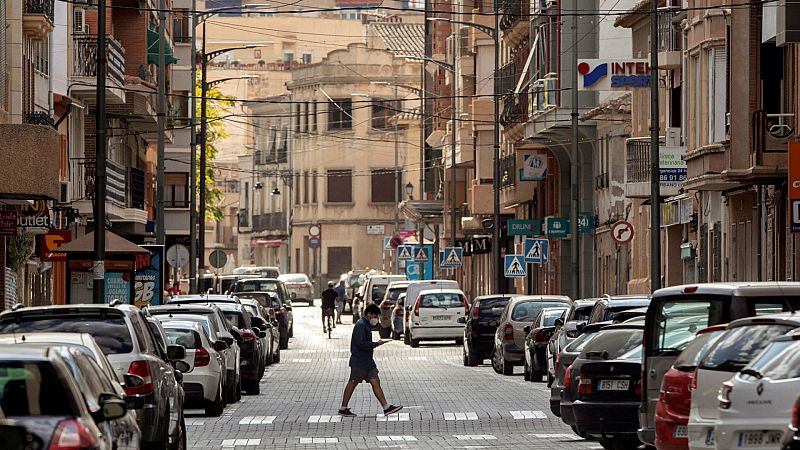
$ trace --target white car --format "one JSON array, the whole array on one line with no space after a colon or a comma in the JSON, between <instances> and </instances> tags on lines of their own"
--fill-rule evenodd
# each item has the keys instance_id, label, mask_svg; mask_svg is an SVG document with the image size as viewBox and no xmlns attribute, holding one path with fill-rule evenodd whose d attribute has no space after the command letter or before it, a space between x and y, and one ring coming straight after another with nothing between
<instances>
[{"instance_id":1,"label":"white car","mask_svg":"<svg viewBox=\"0 0 800 450\"><path fill-rule=\"evenodd\" d=\"M215 417L221 414L225 405L223 385L225 370L225 362L219 352L228 347L226 342L219 340L212 343L203 328L197 322L183 321L172 321L166 320L161 322L166 334L167 342L171 345L182 345L185 349L185 356L183 360L189 367L183 374L183 388L185 392L185 402L189 407L200 406L205 408L206 415Z\"/></svg>"},{"instance_id":2,"label":"white car","mask_svg":"<svg viewBox=\"0 0 800 450\"><path fill-rule=\"evenodd\" d=\"M728 381L723 384L719 394L719 420L715 428L716 449L724 449L746 447L750 449L778 449L782 435L791 416L795 398L800 389L800 331L795 333L776 338L746 367Z\"/></svg>"},{"instance_id":3,"label":"white car","mask_svg":"<svg viewBox=\"0 0 800 450\"><path fill-rule=\"evenodd\" d=\"M688 427L689 446L691 450L716 448L715 428L720 417L720 412L718 396L722 384L732 378L736 372L742 369L775 338L783 335L800 326L800 317L789 314L775 314L766 316L743 318L731 322L724 333L709 350L698 365L691 388L692 397Z\"/></svg>"},{"instance_id":4,"label":"white car","mask_svg":"<svg viewBox=\"0 0 800 450\"><path fill-rule=\"evenodd\" d=\"M458 289L428 289L420 292L410 310L409 325L407 332L411 347L418 347L421 340L455 340L458 344L463 344L463 334L464 326L463 319L467 315L469 306L464 293Z\"/></svg>"}]
</instances>

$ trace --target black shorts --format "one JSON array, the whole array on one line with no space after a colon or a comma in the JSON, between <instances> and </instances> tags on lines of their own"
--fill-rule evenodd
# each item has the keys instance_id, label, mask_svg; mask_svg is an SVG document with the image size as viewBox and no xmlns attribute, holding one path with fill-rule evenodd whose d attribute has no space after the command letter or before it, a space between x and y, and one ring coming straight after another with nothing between
<instances>
[{"instance_id":1,"label":"black shorts","mask_svg":"<svg viewBox=\"0 0 800 450\"><path fill-rule=\"evenodd\" d=\"M351 366L351 371L349 381L355 384L358 384L363 382L367 382L373 379L379 378L378 374L380 374L376 366L370 369L367 369L359 367L355 367Z\"/></svg>"},{"instance_id":2,"label":"black shorts","mask_svg":"<svg viewBox=\"0 0 800 450\"><path fill-rule=\"evenodd\" d=\"M322 315L323 317L334 316L334 307L322 307Z\"/></svg>"}]
</instances>

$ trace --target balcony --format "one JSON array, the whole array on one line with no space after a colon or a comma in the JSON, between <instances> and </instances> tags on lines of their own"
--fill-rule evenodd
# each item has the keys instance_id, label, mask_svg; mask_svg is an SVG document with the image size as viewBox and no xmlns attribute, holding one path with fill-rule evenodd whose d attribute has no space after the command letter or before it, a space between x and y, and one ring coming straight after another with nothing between
<instances>
[{"instance_id":1,"label":"balcony","mask_svg":"<svg viewBox=\"0 0 800 450\"><path fill-rule=\"evenodd\" d=\"M49 126L26 124L7 125L0 125L0 139L4 148L0 155L0 197L30 199L48 199L59 200L60 139L56 130Z\"/></svg>"},{"instance_id":2,"label":"balcony","mask_svg":"<svg viewBox=\"0 0 800 450\"><path fill-rule=\"evenodd\" d=\"M54 125L54 121L48 113L41 111L32 112L26 113L23 120L25 124L36 125L43 125L53 127Z\"/></svg>"},{"instance_id":3,"label":"balcony","mask_svg":"<svg viewBox=\"0 0 800 450\"><path fill-rule=\"evenodd\" d=\"M513 45L521 41L529 32L529 24L530 2L526 1L512 0L500 0L500 10L502 15L499 22L500 28L504 33L503 37Z\"/></svg>"},{"instance_id":4,"label":"balcony","mask_svg":"<svg viewBox=\"0 0 800 450\"><path fill-rule=\"evenodd\" d=\"M626 152L626 170L625 175L626 179L626 198L648 198L651 194L650 182L651 168L650 170L651 159L649 138L634 138L628 140ZM679 194L679 190L686 177L685 164L682 171L674 166L667 166L665 160L679 158L681 150L685 153L685 148L677 147L661 147L660 152L661 167L660 172L660 197L667 197Z\"/></svg>"},{"instance_id":5,"label":"balcony","mask_svg":"<svg viewBox=\"0 0 800 450\"><path fill-rule=\"evenodd\" d=\"M282 212L277 213L268 213L252 216L252 224L251 231L254 232L279 232L270 234L286 234L287 225L286 214Z\"/></svg>"},{"instance_id":6,"label":"balcony","mask_svg":"<svg viewBox=\"0 0 800 450\"><path fill-rule=\"evenodd\" d=\"M503 98L503 107L500 118L501 124L507 129L518 124L522 124L528 120L528 93L521 93L517 95L508 95ZM518 139L522 137L517 137Z\"/></svg>"},{"instance_id":7,"label":"balcony","mask_svg":"<svg viewBox=\"0 0 800 450\"><path fill-rule=\"evenodd\" d=\"M107 159L106 166L106 207L108 216L111 220L134 222L144 224L147 220L147 213L145 209L145 171L134 167L128 167ZM71 164L71 170L73 189L72 196L82 214L91 214L95 185L95 162L91 160Z\"/></svg>"},{"instance_id":8,"label":"balcony","mask_svg":"<svg viewBox=\"0 0 800 450\"><path fill-rule=\"evenodd\" d=\"M753 111L751 126L753 141L748 163L734 162L732 157L728 160L729 167L723 171L723 180L742 183L753 182L762 182L778 183L785 182L787 174L787 153L789 142L794 141L796 133L794 113L768 113L763 110Z\"/></svg>"},{"instance_id":9,"label":"balcony","mask_svg":"<svg viewBox=\"0 0 800 450\"><path fill-rule=\"evenodd\" d=\"M39 40L43 39L54 30L54 0L25 0L25 5L23 17L23 32L34 40Z\"/></svg>"},{"instance_id":10,"label":"balcony","mask_svg":"<svg viewBox=\"0 0 800 450\"><path fill-rule=\"evenodd\" d=\"M658 13L658 60L660 68L666 70L674 70L681 68L681 49L682 35L673 22L675 15L670 11Z\"/></svg>"},{"instance_id":11,"label":"balcony","mask_svg":"<svg viewBox=\"0 0 800 450\"><path fill-rule=\"evenodd\" d=\"M97 52L97 38L83 35L73 37L74 51L72 76L78 81L72 84L72 91L77 96L90 102L96 102ZM121 44L109 35L107 39L107 57L108 61L106 75L106 102L112 104L123 104L126 98L123 88L125 81L125 51Z\"/></svg>"}]
</instances>

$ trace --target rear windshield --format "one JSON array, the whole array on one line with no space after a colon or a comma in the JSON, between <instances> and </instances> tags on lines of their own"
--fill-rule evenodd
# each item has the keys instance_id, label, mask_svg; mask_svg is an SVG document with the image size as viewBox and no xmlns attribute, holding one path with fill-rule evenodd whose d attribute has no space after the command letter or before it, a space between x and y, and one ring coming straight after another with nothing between
<instances>
[{"instance_id":1,"label":"rear windshield","mask_svg":"<svg viewBox=\"0 0 800 450\"><path fill-rule=\"evenodd\" d=\"M0 361L0 392L2 396L0 404L5 415L10 417L21 416L70 416L74 415L72 408L73 403L51 364L47 362Z\"/></svg>"},{"instance_id":2,"label":"rear windshield","mask_svg":"<svg viewBox=\"0 0 800 450\"><path fill-rule=\"evenodd\" d=\"M64 316L47 319L31 318L22 317L20 323L11 322L0 325L0 332L9 333L55 332L87 333L93 336L105 355L129 353L133 351L133 343L131 334L123 316L113 315L107 315L103 317L76 317Z\"/></svg>"},{"instance_id":3,"label":"rear windshield","mask_svg":"<svg viewBox=\"0 0 800 450\"><path fill-rule=\"evenodd\" d=\"M508 298L488 298L479 300L479 316L486 318L499 318L502 314L509 300Z\"/></svg>"},{"instance_id":4,"label":"rear windshield","mask_svg":"<svg viewBox=\"0 0 800 450\"><path fill-rule=\"evenodd\" d=\"M756 325L738 327L725 332L703 358L699 366L703 369L733 372L740 370L749 363L751 359L767 346L771 340L788 332L794 328L790 326L774 324L760 324Z\"/></svg>"},{"instance_id":5,"label":"rear windshield","mask_svg":"<svg viewBox=\"0 0 800 450\"><path fill-rule=\"evenodd\" d=\"M724 332L724 330L710 331L696 336L685 348L676 359L673 365L676 369L684 371L691 371L695 369L708 350Z\"/></svg>"},{"instance_id":6,"label":"rear windshield","mask_svg":"<svg viewBox=\"0 0 800 450\"><path fill-rule=\"evenodd\" d=\"M667 342L670 333L677 329L685 329L689 332L694 333L708 326L723 323L725 317L724 312L725 304L724 297L709 297L705 299L695 297L686 301L655 301L655 312L652 323L652 329L648 324L647 349L649 355L657 355L667 352L673 352Z\"/></svg>"},{"instance_id":7,"label":"rear windshield","mask_svg":"<svg viewBox=\"0 0 800 450\"><path fill-rule=\"evenodd\" d=\"M307 282L308 278L304 275L300 274L289 274L285 275L281 275L279 278L280 280L285 282L300 283Z\"/></svg>"},{"instance_id":8,"label":"rear windshield","mask_svg":"<svg viewBox=\"0 0 800 450\"><path fill-rule=\"evenodd\" d=\"M533 320L543 308L564 306L564 303L556 302L532 302L523 302L515 305L511 315L511 321L525 321L529 322Z\"/></svg>"},{"instance_id":9,"label":"rear windshield","mask_svg":"<svg viewBox=\"0 0 800 450\"><path fill-rule=\"evenodd\" d=\"M211 336L209 320L207 316L193 315L183 315L176 314L169 316L168 320L172 320L189 321L194 322L200 325L208 336ZM162 317L161 321L167 319Z\"/></svg>"},{"instance_id":10,"label":"rear windshield","mask_svg":"<svg viewBox=\"0 0 800 450\"><path fill-rule=\"evenodd\" d=\"M771 344L777 348L772 352L772 355L765 355L766 351L761 354L759 359L767 361L763 367L757 368L763 376L775 380L782 380L794 378L800 378L800 342L796 341L782 341Z\"/></svg>"},{"instance_id":11,"label":"rear windshield","mask_svg":"<svg viewBox=\"0 0 800 450\"><path fill-rule=\"evenodd\" d=\"M373 301L374 300L382 300L385 295L386 291L388 285L377 285L373 284L371 288L371 293Z\"/></svg>"},{"instance_id":12,"label":"rear windshield","mask_svg":"<svg viewBox=\"0 0 800 450\"><path fill-rule=\"evenodd\" d=\"M282 291L280 288L279 282L275 281L241 280L236 283L235 290L239 292L277 292L281 295Z\"/></svg>"},{"instance_id":13,"label":"rear windshield","mask_svg":"<svg viewBox=\"0 0 800 450\"><path fill-rule=\"evenodd\" d=\"M249 268L245 270L245 274L256 275L266 278L276 278L280 275L279 271L273 268Z\"/></svg>"},{"instance_id":14,"label":"rear windshield","mask_svg":"<svg viewBox=\"0 0 800 450\"><path fill-rule=\"evenodd\" d=\"M436 294L427 294L421 297L420 308L449 308L464 307L464 303L460 295L456 293L440 293Z\"/></svg>"},{"instance_id":15,"label":"rear windshield","mask_svg":"<svg viewBox=\"0 0 800 450\"><path fill-rule=\"evenodd\" d=\"M408 287L404 286L402 287L398 287L390 288L388 292L388 295L387 300L394 302L397 300L400 295L401 294L406 293Z\"/></svg>"},{"instance_id":16,"label":"rear windshield","mask_svg":"<svg viewBox=\"0 0 800 450\"><path fill-rule=\"evenodd\" d=\"M230 325L240 328L247 328L244 317L241 313L233 311L223 311L224 316Z\"/></svg>"},{"instance_id":17,"label":"rear windshield","mask_svg":"<svg viewBox=\"0 0 800 450\"><path fill-rule=\"evenodd\" d=\"M563 351L571 353L580 352L584 349L587 344L597 335L597 332L588 332L580 335L574 340L565 347Z\"/></svg>"},{"instance_id":18,"label":"rear windshield","mask_svg":"<svg viewBox=\"0 0 800 450\"><path fill-rule=\"evenodd\" d=\"M195 330L172 328L166 328L165 330L167 341L169 345L181 345L188 349L196 349L201 348L202 344L201 338Z\"/></svg>"},{"instance_id":19,"label":"rear windshield","mask_svg":"<svg viewBox=\"0 0 800 450\"><path fill-rule=\"evenodd\" d=\"M596 335L581 351L580 358L586 358L589 352L603 352L604 359L617 359L622 355L634 349L642 343L643 330L627 329L610 329L608 330L599 330Z\"/></svg>"}]
</instances>

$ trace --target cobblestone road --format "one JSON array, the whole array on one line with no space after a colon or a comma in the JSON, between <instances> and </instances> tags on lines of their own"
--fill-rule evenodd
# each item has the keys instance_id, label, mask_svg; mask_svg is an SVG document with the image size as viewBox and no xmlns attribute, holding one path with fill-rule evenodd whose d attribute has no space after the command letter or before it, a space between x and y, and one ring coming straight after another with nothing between
<instances>
[{"instance_id":1,"label":"cobblestone road","mask_svg":"<svg viewBox=\"0 0 800 450\"><path fill-rule=\"evenodd\" d=\"M574 449L601 448L595 443L582 440L550 413L548 404L549 392L544 383L525 382L518 367L517 375L509 377L498 375L487 365L474 368L463 367L460 347L450 343L432 343L413 349L398 341L379 347L375 353L384 389L390 402L405 406L399 415L384 417L368 386L364 384L357 389L350 406L359 417L346 419L336 415L348 373L349 340L352 329L350 316L344 316L345 325L338 325L331 340L321 332L319 307L294 307L295 337L291 340L289 350L281 351L282 363L268 367L258 396L244 396L242 401L227 408L220 418L204 417L200 411L187 411L188 447L192 449L331 448L477 449L482 448Z\"/></svg>"}]
</instances>

